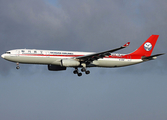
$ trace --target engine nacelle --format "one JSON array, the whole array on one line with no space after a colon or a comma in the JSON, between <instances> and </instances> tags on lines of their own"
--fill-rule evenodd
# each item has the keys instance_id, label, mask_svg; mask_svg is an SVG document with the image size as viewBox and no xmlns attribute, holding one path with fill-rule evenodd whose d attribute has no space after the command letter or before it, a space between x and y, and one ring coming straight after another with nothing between
<instances>
[{"instance_id":1,"label":"engine nacelle","mask_svg":"<svg viewBox=\"0 0 167 120\"><path fill-rule=\"evenodd\" d=\"M62 59L61 62L61 66L68 67L76 67L80 65L80 62L77 61L73 59Z\"/></svg>"},{"instance_id":2,"label":"engine nacelle","mask_svg":"<svg viewBox=\"0 0 167 120\"><path fill-rule=\"evenodd\" d=\"M57 65L53 65L49 64L48 66L48 70L53 71L57 71L66 70L66 67L59 66Z\"/></svg>"}]
</instances>

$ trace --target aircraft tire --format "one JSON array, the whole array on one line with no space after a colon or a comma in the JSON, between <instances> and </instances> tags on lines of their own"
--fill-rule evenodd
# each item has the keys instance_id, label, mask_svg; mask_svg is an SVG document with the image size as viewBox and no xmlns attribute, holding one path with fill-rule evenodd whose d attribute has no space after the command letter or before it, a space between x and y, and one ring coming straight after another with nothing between
<instances>
[{"instance_id":1,"label":"aircraft tire","mask_svg":"<svg viewBox=\"0 0 167 120\"><path fill-rule=\"evenodd\" d=\"M82 77L82 73L78 73L79 78L81 75Z\"/></svg>"},{"instance_id":2,"label":"aircraft tire","mask_svg":"<svg viewBox=\"0 0 167 120\"><path fill-rule=\"evenodd\" d=\"M90 74L90 71L89 70L84 73L89 74Z\"/></svg>"},{"instance_id":3,"label":"aircraft tire","mask_svg":"<svg viewBox=\"0 0 167 120\"><path fill-rule=\"evenodd\" d=\"M17 65L16 69L20 69L19 65L18 67Z\"/></svg>"},{"instance_id":4,"label":"aircraft tire","mask_svg":"<svg viewBox=\"0 0 167 120\"><path fill-rule=\"evenodd\" d=\"M74 70L73 73L76 74L79 72L76 70Z\"/></svg>"},{"instance_id":5,"label":"aircraft tire","mask_svg":"<svg viewBox=\"0 0 167 120\"><path fill-rule=\"evenodd\" d=\"M84 72L87 70L84 68L82 68L81 71Z\"/></svg>"}]
</instances>

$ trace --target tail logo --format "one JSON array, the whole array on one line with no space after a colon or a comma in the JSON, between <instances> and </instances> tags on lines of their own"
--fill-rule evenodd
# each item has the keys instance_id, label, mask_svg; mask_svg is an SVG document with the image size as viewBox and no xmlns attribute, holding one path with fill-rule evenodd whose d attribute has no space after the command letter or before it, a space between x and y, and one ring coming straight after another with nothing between
<instances>
[{"instance_id":1,"label":"tail logo","mask_svg":"<svg viewBox=\"0 0 167 120\"><path fill-rule=\"evenodd\" d=\"M146 51L150 51L152 48L152 44L148 42L144 44L144 48Z\"/></svg>"}]
</instances>

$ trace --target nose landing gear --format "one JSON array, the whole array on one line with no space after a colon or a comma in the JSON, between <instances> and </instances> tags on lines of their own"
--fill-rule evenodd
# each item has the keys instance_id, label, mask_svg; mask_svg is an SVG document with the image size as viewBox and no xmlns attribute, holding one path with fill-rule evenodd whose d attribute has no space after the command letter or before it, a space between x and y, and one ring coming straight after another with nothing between
<instances>
[{"instance_id":1,"label":"nose landing gear","mask_svg":"<svg viewBox=\"0 0 167 120\"><path fill-rule=\"evenodd\" d=\"M17 61L16 66L17 64L16 69L20 69L19 64Z\"/></svg>"}]
</instances>

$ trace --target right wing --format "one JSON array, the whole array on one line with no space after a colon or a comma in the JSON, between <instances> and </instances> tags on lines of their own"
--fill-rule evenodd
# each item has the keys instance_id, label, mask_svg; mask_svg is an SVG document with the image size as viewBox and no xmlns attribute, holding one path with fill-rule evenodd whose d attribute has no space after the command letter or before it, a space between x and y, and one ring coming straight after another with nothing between
<instances>
[{"instance_id":1,"label":"right wing","mask_svg":"<svg viewBox=\"0 0 167 120\"><path fill-rule=\"evenodd\" d=\"M130 42L127 42L126 44L118 48L106 51L92 54L87 55L83 56L76 57L75 59L79 59L77 60L82 61L86 63L91 63L93 61L104 57L107 56L112 55L109 53L111 53L124 48L128 46L129 46Z\"/></svg>"}]
</instances>

